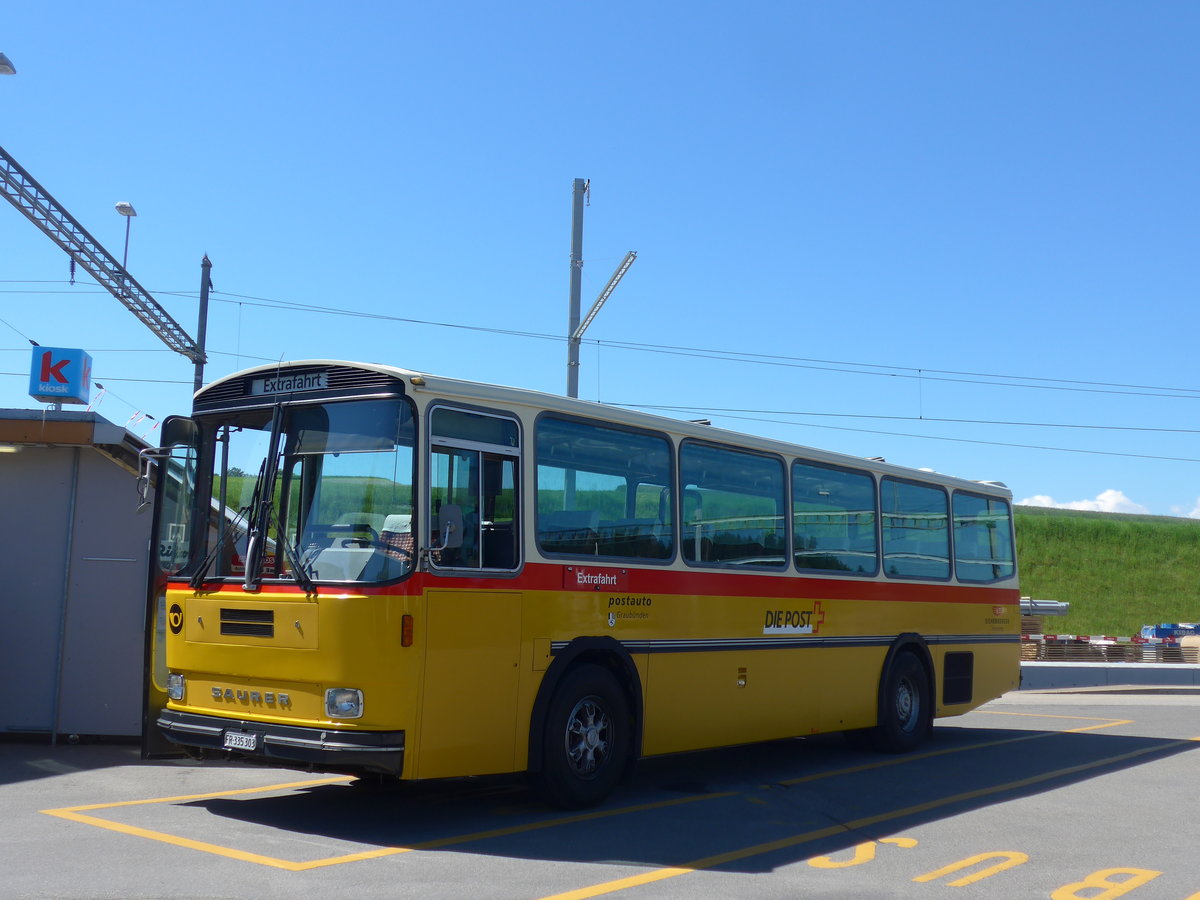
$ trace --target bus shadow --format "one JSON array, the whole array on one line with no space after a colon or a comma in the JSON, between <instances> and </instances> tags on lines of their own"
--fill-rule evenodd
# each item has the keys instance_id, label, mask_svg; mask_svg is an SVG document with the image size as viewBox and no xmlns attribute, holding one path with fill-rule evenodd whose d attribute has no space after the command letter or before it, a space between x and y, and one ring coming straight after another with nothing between
<instances>
[{"instance_id":1,"label":"bus shadow","mask_svg":"<svg viewBox=\"0 0 1200 900\"><path fill-rule=\"evenodd\" d=\"M230 821L326 839L330 858L382 847L438 850L544 861L662 866L697 865L722 871L756 873L998 803L1038 794L1199 748L1200 743L1121 735L954 727L936 729L934 739L914 755L892 756L849 749L837 735L793 740L644 760L625 784L601 807L574 813L548 808L519 781L476 779L376 787L341 784L315 786L276 794L198 799L184 805Z\"/></svg>"}]
</instances>

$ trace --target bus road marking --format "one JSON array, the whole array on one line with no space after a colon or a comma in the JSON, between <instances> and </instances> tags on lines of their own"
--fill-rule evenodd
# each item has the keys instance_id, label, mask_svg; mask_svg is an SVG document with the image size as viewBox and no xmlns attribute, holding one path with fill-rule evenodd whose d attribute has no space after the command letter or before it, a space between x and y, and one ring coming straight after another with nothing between
<instances>
[{"instance_id":1,"label":"bus road marking","mask_svg":"<svg viewBox=\"0 0 1200 900\"><path fill-rule=\"evenodd\" d=\"M286 860L122 823L85 813L125 807L186 802L223 797L241 796L348 782L353 779L348 776L336 776L256 787L42 810L44 814L120 833L247 862L290 871L302 871L423 850L429 850L616 816L666 808L690 803L738 796L736 790L633 805L436 839L403 847L392 846L300 862ZM880 821L1041 780L1080 769L1097 767L1126 757L1113 758L1040 776L1034 779L972 792L865 820L830 827L770 843L705 858L678 869L660 869L646 875L632 877L631 886L678 875L840 833ZM1040 733L898 757L862 765L829 770L778 782L782 785L794 785L958 752L1129 723L1133 720L1102 720L1101 724L1060 732ZM599 895L567 893L556 897L570 898ZM598 893L608 893L624 887L611 887Z\"/></svg>"},{"instance_id":2,"label":"bus road marking","mask_svg":"<svg viewBox=\"0 0 1200 900\"><path fill-rule=\"evenodd\" d=\"M1100 722L1104 724L1069 729L1061 733L1074 733L1127 724L1132 724L1134 720L1114 719L1091 716L1079 716L1041 713L1027 713L992 710L977 710L973 711L987 715L1033 718L1043 718Z\"/></svg>"},{"instance_id":3,"label":"bus road marking","mask_svg":"<svg viewBox=\"0 0 1200 900\"><path fill-rule=\"evenodd\" d=\"M1153 753L1162 753L1200 742L1200 736L1187 739L1170 741L1154 747L1147 747L1083 764L1067 767L1002 784L965 792L815 830L690 861L677 866L665 867L644 873L544 897L540 900L583 900L680 876L838 835L845 834L959 803L974 800L1134 759Z\"/></svg>"},{"instance_id":4,"label":"bus road marking","mask_svg":"<svg viewBox=\"0 0 1200 900\"><path fill-rule=\"evenodd\" d=\"M236 859L281 868L291 868L292 864L286 861L139 827L84 814L89 811L144 805L187 802L205 799L243 795L345 782L352 779L345 776L332 777L258 787L129 801L122 801L45 810L40 811L45 814L117 832Z\"/></svg>"},{"instance_id":5,"label":"bus road marking","mask_svg":"<svg viewBox=\"0 0 1200 900\"><path fill-rule=\"evenodd\" d=\"M429 850L621 815L677 806L702 801L737 796L738 791L732 791L678 798L555 818L548 820L446 837L402 847L392 846L302 862L286 860L117 822L84 813L98 810L236 796L347 782L354 779L346 775L326 778L232 790L140 800L122 801L45 810L40 810L44 814L116 832L238 860L296 872L422 850Z\"/></svg>"}]
</instances>

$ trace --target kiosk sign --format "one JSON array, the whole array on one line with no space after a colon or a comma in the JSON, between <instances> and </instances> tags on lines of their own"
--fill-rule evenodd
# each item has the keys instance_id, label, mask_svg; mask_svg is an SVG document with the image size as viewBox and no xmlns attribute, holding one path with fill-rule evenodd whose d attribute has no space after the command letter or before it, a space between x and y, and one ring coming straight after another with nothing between
<instances>
[{"instance_id":1,"label":"kiosk sign","mask_svg":"<svg viewBox=\"0 0 1200 900\"><path fill-rule=\"evenodd\" d=\"M88 404L90 396L92 357L81 349L47 348L34 346L31 363L29 395L37 400L46 403L61 403Z\"/></svg>"}]
</instances>

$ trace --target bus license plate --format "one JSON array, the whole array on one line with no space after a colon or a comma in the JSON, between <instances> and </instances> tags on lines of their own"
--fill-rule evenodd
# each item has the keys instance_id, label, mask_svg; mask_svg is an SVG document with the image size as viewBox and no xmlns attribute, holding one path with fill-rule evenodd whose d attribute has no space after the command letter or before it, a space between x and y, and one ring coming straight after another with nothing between
<instances>
[{"instance_id":1,"label":"bus license plate","mask_svg":"<svg viewBox=\"0 0 1200 900\"><path fill-rule=\"evenodd\" d=\"M224 737L224 748L228 749L252 751L257 750L257 734L231 731L226 731Z\"/></svg>"}]
</instances>

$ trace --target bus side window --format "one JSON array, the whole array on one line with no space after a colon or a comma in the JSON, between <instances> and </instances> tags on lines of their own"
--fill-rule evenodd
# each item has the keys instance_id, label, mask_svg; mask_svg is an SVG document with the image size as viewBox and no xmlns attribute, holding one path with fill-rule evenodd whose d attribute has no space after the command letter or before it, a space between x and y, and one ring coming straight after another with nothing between
<instances>
[{"instance_id":1,"label":"bus side window","mask_svg":"<svg viewBox=\"0 0 1200 900\"><path fill-rule=\"evenodd\" d=\"M519 561L518 544L518 527L516 484L516 458L485 453L483 457L483 485L481 533L481 564L484 568L515 569Z\"/></svg>"},{"instance_id":2,"label":"bus side window","mask_svg":"<svg viewBox=\"0 0 1200 900\"><path fill-rule=\"evenodd\" d=\"M884 571L894 577L944 580L950 578L950 540L948 522L948 496L942 487L909 481L886 475L881 481L881 502L883 533Z\"/></svg>"},{"instance_id":3,"label":"bus side window","mask_svg":"<svg viewBox=\"0 0 1200 900\"><path fill-rule=\"evenodd\" d=\"M439 534L435 545L437 549L444 551L454 550L463 546L464 540L464 518L462 508L456 504L444 504L438 509L436 527Z\"/></svg>"},{"instance_id":4,"label":"bus side window","mask_svg":"<svg viewBox=\"0 0 1200 900\"><path fill-rule=\"evenodd\" d=\"M684 543L684 560L690 563L780 568L787 565L787 536L786 493L783 461L776 456L732 447L705 443L688 439L680 447L680 475L684 490L684 513L687 532Z\"/></svg>"},{"instance_id":5,"label":"bus side window","mask_svg":"<svg viewBox=\"0 0 1200 900\"><path fill-rule=\"evenodd\" d=\"M538 549L546 555L638 560L665 562L674 556L675 530L671 486L674 482L672 445L662 434L579 419L543 415L536 425L536 532Z\"/></svg>"},{"instance_id":6,"label":"bus side window","mask_svg":"<svg viewBox=\"0 0 1200 900\"><path fill-rule=\"evenodd\" d=\"M712 543L711 536L712 526L704 521L703 494L695 488L685 488L683 492L683 510L684 536L682 549L685 560L692 562L707 562L712 560Z\"/></svg>"},{"instance_id":7,"label":"bus side window","mask_svg":"<svg viewBox=\"0 0 1200 900\"><path fill-rule=\"evenodd\" d=\"M871 473L805 460L795 460L792 465L794 557L797 568L828 574L864 575L878 572L876 528L876 489Z\"/></svg>"},{"instance_id":8,"label":"bus side window","mask_svg":"<svg viewBox=\"0 0 1200 900\"><path fill-rule=\"evenodd\" d=\"M432 454L431 481L433 506L431 518L430 546L433 562L440 567L479 567L479 527L479 452L472 450L453 448L435 447Z\"/></svg>"},{"instance_id":9,"label":"bus side window","mask_svg":"<svg viewBox=\"0 0 1200 900\"><path fill-rule=\"evenodd\" d=\"M953 499L955 564L956 577L961 581L985 583L1013 576L1015 569L1010 508L1004 500L964 492L956 490Z\"/></svg>"},{"instance_id":10,"label":"bus side window","mask_svg":"<svg viewBox=\"0 0 1200 900\"><path fill-rule=\"evenodd\" d=\"M440 407L430 413L434 444L430 456L430 505L429 558L434 566L443 568L514 569L520 565L518 476L520 437L518 422L506 416Z\"/></svg>"}]
</instances>

